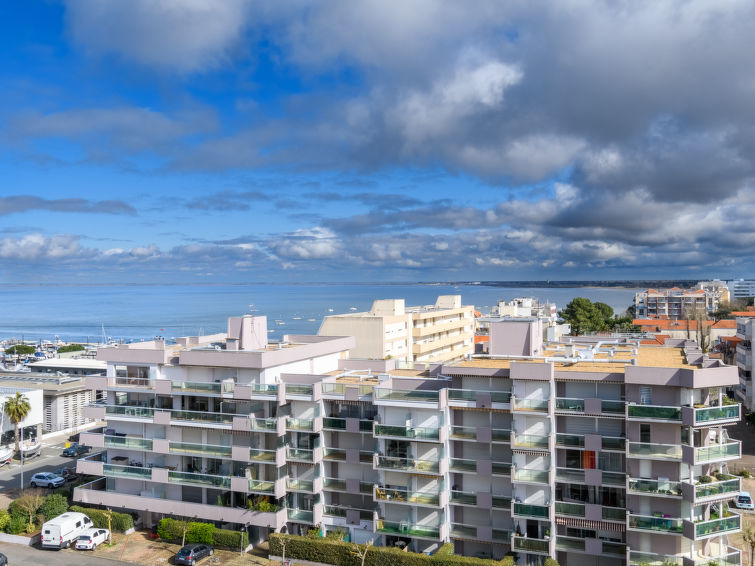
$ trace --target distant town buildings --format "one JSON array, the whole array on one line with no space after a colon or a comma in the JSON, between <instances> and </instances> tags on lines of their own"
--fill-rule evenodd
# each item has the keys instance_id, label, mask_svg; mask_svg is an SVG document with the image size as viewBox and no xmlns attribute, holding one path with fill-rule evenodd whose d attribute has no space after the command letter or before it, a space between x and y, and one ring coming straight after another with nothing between
<instances>
[{"instance_id":1,"label":"distant town buildings","mask_svg":"<svg viewBox=\"0 0 755 566\"><path fill-rule=\"evenodd\" d=\"M755 297L755 280L751 279L739 279L727 282L727 287L730 293L732 299L743 299L753 297Z\"/></svg>"},{"instance_id":2,"label":"distant town buildings","mask_svg":"<svg viewBox=\"0 0 755 566\"><path fill-rule=\"evenodd\" d=\"M636 318L661 318L674 319L695 318L697 313L708 314L718 310L720 302L728 302L729 298L728 288L724 285L712 285L716 282L703 282L697 285L702 288L691 290L686 290L676 287L664 290L649 289L636 293L634 303Z\"/></svg>"},{"instance_id":3,"label":"distant town buildings","mask_svg":"<svg viewBox=\"0 0 755 566\"><path fill-rule=\"evenodd\" d=\"M736 360L739 376L739 382L736 392L737 397L741 400L744 406L750 411L755 411L755 393L753 389L752 375L753 369L752 343L753 339L753 332L755 328L755 318L751 317L746 318L742 317L736 319L737 327Z\"/></svg>"},{"instance_id":4,"label":"distant town buildings","mask_svg":"<svg viewBox=\"0 0 755 566\"><path fill-rule=\"evenodd\" d=\"M487 353L491 323L502 320L538 320L543 334L542 338L551 341L556 341L572 332L569 324L558 324L558 311L556 303L542 302L535 298L515 298L510 301L500 299L489 315L484 315L476 319L476 339L477 353Z\"/></svg>"},{"instance_id":5,"label":"distant town buildings","mask_svg":"<svg viewBox=\"0 0 755 566\"><path fill-rule=\"evenodd\" d=\"M438 296L435 305L406 307L403 299L376 300L370 311L332 315L325 317L318 332L318 336L353 336L357 342L351 353L351 357L369 359L394 359L404 362L439 362L461 359L474 351L474 306L462 306L460 295Z\"/></svg>"}]
</instances>

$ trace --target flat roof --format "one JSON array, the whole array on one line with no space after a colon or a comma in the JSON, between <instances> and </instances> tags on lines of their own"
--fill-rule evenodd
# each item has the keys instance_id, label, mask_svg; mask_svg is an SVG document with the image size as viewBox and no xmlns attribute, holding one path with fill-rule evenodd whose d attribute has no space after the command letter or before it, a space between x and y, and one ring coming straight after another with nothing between
<instances>
[{"instance_id":1,"label":"flat roof","mask_svg":"<svg viewBox=\"0 0 755 566\"><path fill-rule=\"evenodd\" d=\"M26 388L41 389L48 391L56 391L63 392L87 389L86 380L84 376L52 376L49 374L43 373L3 374L0 370L0 387Z\"/></svg>"},{"instance_id":2,"label":"flat roof","mask_svg":"<svg viewBox=\"0 0 755 566\"><path fill-rule=\"evenodd\" d=\"M71 368L94 369L106 370L107 366L106 362L88 358L53 358L32 362L28 364L31 369L38 368Z\"/></svg>"}]
</instances>

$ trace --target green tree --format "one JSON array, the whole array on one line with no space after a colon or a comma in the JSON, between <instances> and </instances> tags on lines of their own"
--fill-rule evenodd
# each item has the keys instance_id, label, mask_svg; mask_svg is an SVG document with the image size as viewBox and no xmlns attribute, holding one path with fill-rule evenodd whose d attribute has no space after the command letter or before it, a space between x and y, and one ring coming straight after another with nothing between
<instances>
[{"instance_id":1,"label":"green tree","mask_svg":"<svg viewBox=\"0 0 755 566\"><path fill-rule=\"evenodd\" d=\"M68 500L62 493L55 493L46 497L44 501L39 508L38 512L45 516L45 520L50 520L64 513L68 510Z\"/></svg>"},{"instance_id":2,"label":"green tree","mask_svg":"<svg viewBox=\"0 0 755 566\"><path fill-rule=\"evenodd\" d=\"M85 350L84 346L80 344L72 344L68 345L65 345L58 348L57 351L59 353L63 353L81 351Z\"/></svg>"},{"instance_id":3,"label":"green tree","mask_svg":"<svg viewBox=\"0 0 755 566\"><path fill-rule=\"evenodd\" d=\"M21 344L17 344L5 349L5 353L9 355L27 355L34 354L37 349L33 346Z\"/></svg>"},{"instance_id":4,"label":"green tree","mask_svg":"<svg viewBox=\"0 0 755 566\"><path fill-rule=\"evenodd\" d=\"M604 315L610 310L609 316L613 316L613 309L609 306L602 303L593 303L589 299L582 297L578 297L570 301L563 310L559 312L559 316L571 325L571 334L576 336L591 332L596 332L606 330L609 326ZM604 306L602 307L595 306L599 304ZM606 306L608 311L604 310Z\"/></svg>"},{"instance_id":5,"label":"green tree","mask_svg":"<svg viewBox=\"0 0 755 566\"><path fill-rule=\"evenodd\" d=\"M604 320L605 321L609 321L613 318L614 314L613 308L609 305L605 303L601 302L594 302L593 305L600 313Z\"/></svg>"},{"instance_id":6,"label":"green tree","mask_svg":"<svg viewBox=\"0 0 755 566\"><path fill-rule=\"evenodd\" d=\"M755 529L752 525L748 525L743 528L742 533L742 537L745 544L749 548L750 558L750 566L753 566L753 562L755 559Z\"/></svg>"},{"instance_id":7,"label":"green tree","mask_svg":"<svg viewBox=\"0 0 755 566\"><path fill-rule=\"evenodd\" d=\"M31 409L28 398L19 392L16 392L15 396L8 399L5 404L4 409L14 427L15 437L15 447L17 453L20 450L19 443L19 423L23 421L29 413Z\"/></svg>"}]
</instances>

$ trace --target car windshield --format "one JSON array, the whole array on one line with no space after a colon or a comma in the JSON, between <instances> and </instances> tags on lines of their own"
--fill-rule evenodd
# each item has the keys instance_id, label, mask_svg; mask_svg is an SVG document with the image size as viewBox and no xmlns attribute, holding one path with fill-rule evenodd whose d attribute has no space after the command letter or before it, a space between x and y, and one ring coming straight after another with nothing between
<instances>
[{"instance_id":1,"label":"car windshield","mask_svg":"<svg viewBox=\"0 0 755 566\"><path fill-rule=\"evenodd\" d=\"M90 535L81 535L80 537L79 535L79 540L89 541L88 540L90 539Z\"/></svg>"},{"instance_id":2,"label":"car windshield","mask_svg":"<svg viewBox=\"0 0 755 566\"><path fill-rule=\"evenodd\" d=\"M177 554L182 557L190 555L192 551L191 549L183 549L183 548L179 550Z\"/></svg>"},{"instance_id":3,"label":"car windshield","mask_svg":"<svg viewBox=\"0 0 755 566\"><path fill-rule=\"evenodd\" d=\"M740 496L739 499L740 502L750 502L750 497L746 496Z\"/></svg>"}]
</instances>

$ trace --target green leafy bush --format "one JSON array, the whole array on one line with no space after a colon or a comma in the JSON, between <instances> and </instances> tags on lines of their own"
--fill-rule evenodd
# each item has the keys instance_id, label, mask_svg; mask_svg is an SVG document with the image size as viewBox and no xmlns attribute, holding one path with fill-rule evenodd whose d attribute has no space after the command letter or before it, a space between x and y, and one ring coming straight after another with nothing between
<instances>
[{"instance_id":1,"label":"green leafy bush","mask_svg":"<svg viewBox=\"0 0 755 566\"><path fill-rule=\"evenodd\" d=\"M21 517L28 522L28 512L21 508L17 501L13 500L8 507L8 512L12 518L17 517Z\"/></svg>"},{"instance_id":2,"label":"green leafy bush","mask_svg":"<svg viewBox=\"0 0 755 566\"><path fill-rule=\"evenodd\" d=\"M26 532L26 527L28 523L28 516L20 515L15 515L11 514L9 523L7 527L7 532L11 534L22 534Z\"/></svg>"},{"instance_id":3,"label":"green leafy bush","mask_svg":"<svg viewBox=\"0 0 755 566\"><path fill-rule=\"evenodd\" d=\"M39 507L38 512L44 516L44 520L47 521L56 517L68 510L68 502L67 498L59 493L55 493L46 497L42 505Z\"/></svg>"},{"instance_id":4,"label":"green leafy bush","mask_svg":"<svg viewBox=\"0 0 755 566\"><path fill-rule=\"evenodd\" d=\"M250 505L250 509L255 511L264 512L277 512L280 508L280 507L266 500L262 500Z\"/></svg>"},{"instance_id":5,"label":"green leafy bush","mask_svg":"<svg viewBox=\"0 0 755 566\"><path fill-rule=\"evenodd\" d=\"M714 480L709 476L707 475L703 475L699 477L699 483L704 484L710 483Z\"/></svg>"},{"instance_id":6,"label":"green leafy bush","mask_svg":"<svg viewBox=\"0 0 755 566\"><path fill-rule=\"evenodd\" d=\"M183 534L184 522L169 518L163 518L158 524L157 534L161 539L169 541L181 541Z\"/></svg>"},{"instance_id":7,"label":"green leafy bush","mask_svg":"<svg viewBox=\"0 0 755 566\"><path fill-rule=\"evenodd\" d=\"M215 528L214 524L197 522L191 522L186 533L186 543L201 543L210 545L214 544L213 535Z\"/></svg>"},{"instance_id":8,"label":"green leafy bush","mask_svg":"<svg viewBox=\"0 0 755 566\"><path fill-rule=\"evenodd\" d=\"M5 353L8 355L16 355L14 354L23 355L27 355L34 354L36 350L34 346L19 344L5 349Z\"/></svg>"},{"instance_id":9,"label":"green leafy bush","mask_svg":"<svg viewBox=\"0 0 755 566\"><path fill-rule=\"evenodd\" d=\"M243 532L243 543L241 539L242 537L242 532L224 529L218 529L216 528L213 533L213 545L216 547L225 547L233 550L237 550L243 546L245 549L248 545L248 536L246 532Z\"/></svg>"},{"instance_id":10,"label":"green leafy bush","mask_svg":"<svg viewBox=\"0 0 755 566\"><path fill-rule=\"evenodd\" d=\"M559 566L559 564L555 559L548 557L545 561L544 566Z\"/></svg>"},{"instance_id":11,"label":"green leafy bush","mask_svg":"<svg viewBox=\"0 0 755 566\"><path fill-rule=\"evenodd\" d=\"M85 350L84 346L80 344L72 344L68 345L65 345L58 348L57 351L59 353L63 353L81 351Z\"/></svg>"},{"instance_id":12,"label":"green leafy bush","mask_svg":"<svg viewBox=\"0 0 755 566\"><path fill-rule=\"evenodd\" d=\"M108 523L107 514L104 510L73 505L68 509L71 511L84 513L91 519L95 527L100 528L108 528ZM112 512L111 519L111 525L110 527L113 531L124 532L134 527L134 523L133 518L130 514L124 513Z\"/></svg>"},{"instance_id":13,"label":"green leafy bush","mask_svg":"<svg viewBox=\"0 0 755 566\"><path fill-rule=\"evenodd\" d=\"M737 474L740 476L746 479L749 479L751 476L750 472L747 470L742 470Z\"/></svg>"},{"instance_id":14,"label":"green leafy bush","mask_svg":"<svg viewBox=\"0 0 755 566\"><path fill-rule=\"evenodd\" d=\"M433 556L437 558L443 557L452 556L454 555L454 547L453 543L444 543L438 550Z\"/></svg>"},{"instance_id":15,"label":"green leafy bush","mask_svg":"<svg viewBox=\"0 0 755 566\"><path fill-rule=\"evenodd\" d=\"M272 533L269 538L269 555L281 556L283 551L280 542L281 537L286 537L286 558L319 562L340 566L360 566L361 561L354 553L354 545L350 543L339 542L321 538L315 539L300 536L284 535ZM395 548L381 547L372 547L367 554L364 566L514 566L513 557L509 556L500 561L453 555L438 555L428 556L424 554L409 552L405 552Z\"/></svg>"},{"instance_id":16,"label":"green leafy bush","mask_svg":"<svg viewBox=\"0 0 755 566\"><path fill-rule=\"evenodd\" d=\"M6 532L11 519L11 515L5 510L0 510L0 531Z\"/></svg>"}]
</instances>

